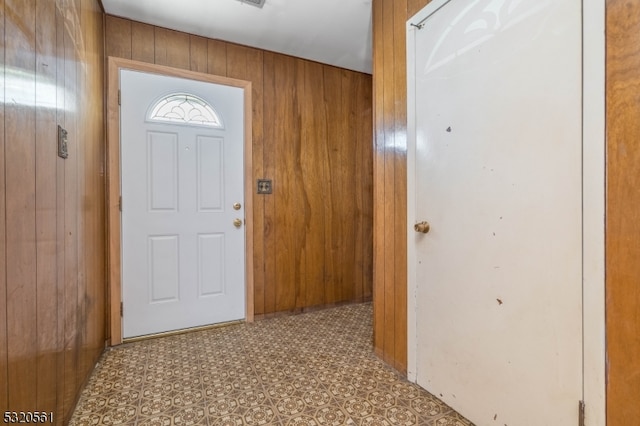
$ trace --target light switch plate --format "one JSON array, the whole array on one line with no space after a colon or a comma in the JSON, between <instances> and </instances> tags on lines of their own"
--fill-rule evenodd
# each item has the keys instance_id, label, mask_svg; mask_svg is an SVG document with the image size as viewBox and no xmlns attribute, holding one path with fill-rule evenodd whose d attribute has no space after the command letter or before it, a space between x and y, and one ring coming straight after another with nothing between
<instances>
[{"instance_id":1,"label":"light switch plate","mask_svg":"<svg viewBox=\"0 0 640 426\"><path fill-rule=\"evenodd\" d=\"M260 194L271 194L272 192L272 180L268 179L259 179L257 182L257 193Z\"/></svg>"}]
</instances>

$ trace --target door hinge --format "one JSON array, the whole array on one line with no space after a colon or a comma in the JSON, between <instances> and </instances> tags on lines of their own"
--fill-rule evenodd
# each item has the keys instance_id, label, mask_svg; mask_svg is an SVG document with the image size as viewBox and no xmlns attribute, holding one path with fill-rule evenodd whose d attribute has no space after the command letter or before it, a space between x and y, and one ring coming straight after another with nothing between
<instances>
[{"instance_id":1,"label":"door hinge","mask_svg":"<svg viewBox=\"0 0 640 426\"><path fill-rule=\"evenodd\" d=\"M119 211L122 212L122 196L119 196L118 207L119 207Z\"/></svg>"},{"instance_id":2,"label":"door hinge","mask_svg":"<svg viewBox=\"0 0 640 426\"><path fill-rule=\"evenodd\" d=\"M118 105L121 105L121 90L118 90Z\"/></svg>"},{"instance_id":3,"label":"door hinge","mask_svg":"<svg viewBox=\"0 0 640 426\"><path fill-rule=\"evenodd\" d=\"M120 314L122 318L123 316L123 302L121 302L120 305Z\"/></svg>"},{"instance_id":4,"label":"door hinge","mask_svg":"<svg viewBox=\"0 0 640 426\"><path fill-rule=\"evenodd\" d=\"M585 402L583 401L579 401L579 426L585 426Z\"/></svg>"}]
</instances>

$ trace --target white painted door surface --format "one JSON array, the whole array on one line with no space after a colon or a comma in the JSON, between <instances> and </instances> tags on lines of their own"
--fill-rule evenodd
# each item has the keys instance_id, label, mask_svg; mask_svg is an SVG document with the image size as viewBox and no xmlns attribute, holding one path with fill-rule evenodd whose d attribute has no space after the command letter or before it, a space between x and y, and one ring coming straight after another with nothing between
<instances>
[{"instance_id":1,"label":"white painted door surface","mask_svg":"<svg viewBox=\"0 0 640 426\"><path fill-rule=\"evenodd\" d=\"M410 189L409 224L428 220L432 229L426 234L409 231L410 287L416 292L411 297L414 361L408 368L419 384L479 425L542 426L578 424L578 404L582 397L582 275L581 114L582 110L581 63L581 0L549 0L527 1L507 0L435 1L409 22L425 24L421 29L409 26L410 144Z\"/></svg>"},{"instance_id":2,"label":"white painted door surface","mask_svg":"<svg viewBox=\"0 0 640 426\"><path fill-rule=\"evenodd\" d=\"M233 226L236 217L244 221L243 162L244 139L243 89L122 69L120 76L121 86L121 150L123 333L124 338L242 319L245 315L245 270L244 223L239 227ZM240 203L240 210L233 209L234 203ZM186 99L185 94L195 95Z\"/></svg>"}]
</instances>

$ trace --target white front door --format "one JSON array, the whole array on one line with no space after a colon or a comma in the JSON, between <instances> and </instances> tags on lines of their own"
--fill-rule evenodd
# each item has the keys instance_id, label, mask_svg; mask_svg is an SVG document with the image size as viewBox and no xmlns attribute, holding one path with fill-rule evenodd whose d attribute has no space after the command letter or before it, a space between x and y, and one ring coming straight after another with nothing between
<instances>
[{"instance_id":1,"label":"white front door","mask_svg":"<svg viewBox=\"0 0 640 426\"><path fill-rule=\"evenodd\" d=\"M581 0L518 1L500 0L447 1L434 1L412 22L422 28L410 27L410 112L412 127L409 224L427 220L431 226L428 233L409 231L411 298L414 359L409 368L419 384L479 425L545 426L578 424L578 405L582 397L582 153Z\"/></svg>"},{"instance_id":2,"label":"white front door","mask_svg":"<svg viewBox=\"0 0 640 426\"><path fill-rule=\"evenodd\" d=\"M244 178L243 156L244 142L243 89L228 86L121 69L121 157L123 334L125 338L242 319L245 315Z\"/></svg>"}]
</instances>

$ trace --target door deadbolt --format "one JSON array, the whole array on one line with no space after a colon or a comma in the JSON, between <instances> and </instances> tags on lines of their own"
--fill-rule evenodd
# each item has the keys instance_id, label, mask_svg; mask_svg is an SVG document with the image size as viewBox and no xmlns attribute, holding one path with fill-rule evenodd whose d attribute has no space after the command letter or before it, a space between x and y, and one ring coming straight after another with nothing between
<instances>
[{"instance_id":1,"label":"door deadbolt","mask_svg":"<svg viewBox=\"0 0 640 426\"><path fill-rule=\"evenodd\" d=\"M239 203L235 203L234 202L233 207L236 210L240 210L241 206L241 204Z\"/></svg>"}]
</instances>

